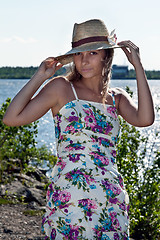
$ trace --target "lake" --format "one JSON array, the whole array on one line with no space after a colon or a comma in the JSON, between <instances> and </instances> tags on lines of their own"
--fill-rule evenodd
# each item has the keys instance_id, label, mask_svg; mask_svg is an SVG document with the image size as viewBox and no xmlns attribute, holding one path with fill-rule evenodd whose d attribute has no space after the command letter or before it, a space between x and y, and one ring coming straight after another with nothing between
<instances>
[{"instance_id":1,"label":"lake","mask_svg":"<svg viewBox=\"0 0 160 240\"><path fill-rule=\"evenodd\" d=\"M39 121L38 126L38 135L37 140L38 146L40 146L44 144L54 153L55 153L55 146L54 129L54 125L51 113L50 111L42 117ZM20 80L6 79L0 79L0 106L9 96L9 98L13 98L16 94L25 84L28 80L24 80L18 79ZM139 128L142 132L144 134L149 136L148 154L152 153L151 152L152 144L154 143L156 149L160 147L160 140L155 138L156 131L160 131L160 111L157 113L156 111L156 118L154 123L152 126L145 128ZM136 80L111 80L111 82L110 86L113 87L120 87L124 89L127 85L134 93L133 97L136 103L137 99L136 90ZM160 80L148 80L152 94L155 107L159 107L160 105Z\"/></svg>"}]
</instances>

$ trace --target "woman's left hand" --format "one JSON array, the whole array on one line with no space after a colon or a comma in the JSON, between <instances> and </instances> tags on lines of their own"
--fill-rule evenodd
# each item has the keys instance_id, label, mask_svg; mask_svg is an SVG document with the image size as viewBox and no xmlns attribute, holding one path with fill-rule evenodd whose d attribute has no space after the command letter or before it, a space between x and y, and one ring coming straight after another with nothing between
<instances>
[{"instance_id":1,"label":"woman's left hand","mask_svg":"<svg viewBox=\"0 0 160 240\"><path fill-rule=\"evenodd\" d=\"M141 63L139 49L135 44L128 40L129 41L122 41L118 43L118 45L122 45L122 47L121 47L124 52L125 53L127 57L129 62L135 67Z\"/></svg>"}]
</instances>

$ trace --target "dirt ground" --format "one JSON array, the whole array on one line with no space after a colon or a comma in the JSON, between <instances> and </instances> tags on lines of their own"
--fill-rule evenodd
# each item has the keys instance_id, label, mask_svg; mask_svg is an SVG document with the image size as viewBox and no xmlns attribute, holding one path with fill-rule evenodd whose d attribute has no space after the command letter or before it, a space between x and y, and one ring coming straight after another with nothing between
<instances>
[{"instance_id":1,"label":"dirt ground","mask_svg":"<svg viewBox=\"0 0 160 240\"><path fill-rule=\"evenodd\" d=\"M37 216L25 215L23 211L30 210L23 205L10 205L6 204L8 205L0 205L0 240L22 240L20 239L27 240L44 240L45 238L41 231L41 224L42 218L41 216Z\"/></svg>"}]
</instances>

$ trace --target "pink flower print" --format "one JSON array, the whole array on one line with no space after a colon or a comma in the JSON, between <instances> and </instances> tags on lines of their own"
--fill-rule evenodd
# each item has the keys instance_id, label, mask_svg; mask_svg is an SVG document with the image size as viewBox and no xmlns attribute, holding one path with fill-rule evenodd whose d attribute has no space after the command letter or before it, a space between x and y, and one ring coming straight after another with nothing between
<instances>
[{"instance_id":1,"label":"pink flower print","mask_svg":"<svg viewBox=\"0 0 160 240\"><path fill-rule=\"evenodd\" d=\"M96 181L92 178L91 177L90 175L84 174L83 173L84 178L85 178L87 183L90 185L91 182L95 182Z\"/></svg>"},{"instance_id":2,"label":"pink flower print","mask_svg":"<svg viewBox=\"0 0 160 240\"><path fill-rule=\"evenodd\" d=\"M109 198L109 202L115 204L117 204L118 200L117 198Z\"/></svg>"},{"instance_id":3,"label":"pink flower print","mask_svg":"<svg viewBox=\"0 0 160 240\"><path fill-rule=\"evenodd\" d=\"M109 214L111 218L112 224L112 226L116 229L122 230L121 229L121 227L117 218L116 219L117 213L115 212L113 212Z\"/></svg>"},{"instance_id":4,"label":"pink flower print","mask_svg":"<svg viewBox=\"0 0 160 240\"><path fill-rule=\"evenodd\" d=\"M60 190L55 189L52 196L52 200L55 202L59 200L59 196Z\"/></svg>"},{"instance_id":5,"label":"pink flower print","mask_svg":"<svg viewBox=\"0 0 160 240\"><path fill-rule=\"evenodd\" d=\"M86 124L86 127L91 127L91 129L95 127L96 123L96 120L94 116L92 115L88 115L90 116L86 116L84 120L85 120Z\"/></svg>"},{"instance_id":6,"label":"pink flower print","mask_svg":"<svg viewBox=\"0 0 160 240\"><path fill-rule=\"evenodd\" d=\"M71 196L70 192L65 191L61 191L59 195L59 200L64 203L64 202L68 202L71 198Z\"/></svg>"},{"instance_id":7,"label":"pink flower print","mask_svg":"<svg viewBox=\"0 0 160 240\"><path fill-rule=\"evenodd\" d=\"M114 150L112 150L111 153L113 157L116 157L116 151Z\"/></svg>"},{"instance_id":8,"label":"pink flower print","mask_svg":"<svg viewBox=\"0 0 160 240\"><path fill-rule=\"evenodd\" d=\"M95 164L99 166L99 167L103 169L103 166L107 166L109 163L109 159L103 155L101 155L96 152L90 152L91 156L94 156L92 157Z\"/></svg>"},{"instance_id":9,"label":"pink flower print","mask_svg":"<svg viewBox=\"0 0 160 240\"><path fill-rule=\"evenodd\" d=\"M111 127L108 123L107 126L105 128L105 133L106 135L110 133L112 129L112 125Z\"/></svg>"},{"instance_id":10,"label":"pink flower print","mask_svg":"<svg viewBox=\"0 0 160 240\"><path fill-rule=\"evenodd\" d=\"M112 148L114 146L112 142L108 139L107 138L99 137L98 139L99 145L103 145L103 146L107 147L111 146Z\"/></svg>"},{"instance_id":11,"label":"pink flower print","mask_svg":"<svg viewBox=\"0 0 160 240\"><path fill-rule=\"evenodd\" d=\"M126 206L124 201L123 204L122 202L119 206L120 210L121 208L124 212L126 210Z\"/></svg>"},{"instance_id":12,"label":"pink flower print","mask_svg":"<svg viewBox=\"0 0 160 240\"><path fill-rule=\"evenodd\" d=\"M70 151L75 150L79 150L79 149L83 150L86 148L80 144L82 143L76 142L78 143L73 143L73 141L71 140L69 145L64 148Z\"/></svg>"},{"instance_id":13,"label":"pink flower print","mask_svg":"<svg viewBox=\"0 0 160 240\"><path fill-rule=\"evenodd\" d=\"M55 211L55 208L53 208L50 213L49 216L50 216L55 213L56 209Z\"/></svg>"},{"instance_id":14,"label":"pink flower print","mask_svg":"<svg viewBox=\"0 0 160 240\"><path fill-rule=\"evenodd\" d=\"M80 156L85 156L82 154L69 154L69 160L73 162L76 162L80 160Z\"/></svg>"},{"instance_id":15,"label":"pink flower print","mask_svg":"<svg viewBox=\"0 0 160 240\"><path fill-rule=\"evenodd\" d=\"M117 186L114 184L112 184L110 185L111 189L115 195L119 195L121 193L121 189Z\"/></svg>"},{"instance_id":16,"label":"pink flower print","mask_svg":"<svg viewBox=\"0 0 160 240\"><path fill-rule=\"evenodd\" d=\"M117 218L114 218L114 221L112 223L115 229L121 229L119 222Z\"/></svg>"},{"instance_id":17,"label":"pink flower print","mask_svg":"<svg viewBox=\"0 0 160 240\"><path fill-rule=\"evenodd\" d=\"M94 143L97 142L95 138L91 137L93 143L94 141Z\"/></svg>"},{"instance_id":18,"label":"pink flower print","mask_svg":"<svg viewBox=\"0 0 160 240\"><path fill-rule=\"evenodd\" d=\"M70 228L69 235L66 239L74 240L78 240L79 231L79 227L78 226L74 226L70 225Z\"/></svg>"},{"instance_id":19,"label":"pink flower print","mask_svg":"<svg viewBox=\"0 0 160 240\"><path fill-rule=\"evenodd\" d=\"M71 146L67 147L66 148L70 151L72 151L74 148Z\"/></svg>"},{"instance_id":20,"label":"pink flower print","mask_svg":"<svg viewBox=\"0 0 160 240\"><path fill-rule=\"evenodd\" d=\"M65 168L66 164L66 163L63 159L59 157L58 162L57 160L56 166L59 166L58 170L59 172L63 170Z\"/></svg>"},{"instance_id":21,"label":"pink flower print","mask_svg":"<svg viewBox=\"0 0 160 240\"><path fill-rule=\"evenodd\" d=\"M127 205L127 212L129 212L130 206L131 205Z\"/></svg>"},{"instance_id":22,"label":"pink flower print","mask_svg":"<svg viewBox=\"0 0 160 240\"><path fill-rule=\"evenodd\" d=\"M62 122L61 117L63 115L58 114L54 117L57 119L56 122L61 123Z\"/></svg>"},{"instance_id":23,"label":"pink flower print","mask_svg":"<svg viewBox=\"0 0 160 240\"><path fill-rule=\"evenodd\" d=\"M102 234L98 227L98 225L96 225L94 229L93 227L93 231L95 232L96 239L99 240L101 239L101 236Z\"/></svg>"},{"instance_id":24,"label":"pink flower print","mask_svg":"<svg viewBox=\"0 0 160 240\"><path fill-rule=\"evenodd\" d=\"M62 142L63 140L63 135L59 135L61 136L59 137Z\"/></svg>"},{"instance_id":25,"label":"pink flower print","mask_svg":"<svg viewBox=\"0 0 160 240\"><path fill-rule=\"evenodd\" d=\"M123 180L120 174L118 177L118 179L119 183L122 189L124 188Z\"/></svg>"},{"instance_id":26,"label":"pink flower print","mask_svg":"<svg viewBox=\"0 0 160 240\"><path fill-rule=\"evenodd\" d=\"M67 118L65 119L69 121L70 122L74 122L72 121L78 122L79 118L75 116L70 116Z\"/></svg>"},{"instance_id":27,"label":"pink flower print","mask_svg":"<svg viewBox=\"0 0 160 240\"><path fill-rule=\"evenodd\" d=\"M109 112L113 118L117 118L117 116L115 112L116 108L114 107L108 107L107 110L108 114Z\"/></svg>"},{"instance_id":28,"label":"pink flower print","mask_svg":"<svg viewBox=\"0 0 160 240\"><path fill-rule=\"evenodd\" d=\"M114 233L114 240L120 240L119 235L118 233Z\"/></svg>"},{"instance_id":29,"label":"pink flower print","mask_svg":"<svg viewBox=\"0 0 160 240\"><path fill-rule=\"evenodd\" d=\"M65 132L71 133L75 133L75 129L73 125L69 125L65 128Z\"/></svg>"},{"instance_id":30,"label":"pink flower print","mask_svg":"<svg viewBox=\"0 0 160 240\"><path fill-rule=\"evenodd\" d=\"M102 180L102 185L104 185L105 189L106 190L110 190L112 188L110 186L112 185L108 182L110 181L104 180Z\"/></svg>"},{"instance_id":31,"label":"pink flower print","mask_svg":"<svg viewBox=\"0 0 160 240\"><path fill-rule=\"evenodd\" d=\"M97 209L97 206L95 201L93 200L88 199L88 209Z\"/></svg>"},{"instance_id":32,"label":"pink flower print","mask_svg":"<svg viewBox=\"0 0 160 240\"><path fill-rule=\"evenodd\" d=\"M78 200L79 204L81 204L83 207L87 205L87 199L80 199L82 200Z\"/></svg>"},{"instance_id":33,"label":"pink flower print","mask_svg":"<svg viewBox=\"0 0 160 240\"><path fill-rule=\"evenodd\" d=\"M109 163L109 159L108 158L104 156L100 156L100 159L103 165L108 165Z\"/></svg>"},{"instance_id":34,"label":"pink flower print","mask_svg":"<svg viewBox=\"0 0 160 240\"><path fill-rule=\"evenodd\" d=\"M54 229L52 229L51 234L51 239L55 239L56 237L56 230Z\"/></svg>"},{"instance_id":35,"label":"pink flower print","mask_svg":"<svg viewBox=\"0 0 160 240\"><path fill-rule=\"evenodd\" d=\"M86 109L88 110L84 109L83 109L86 114L89 115L93 115L93 113L91 109Z\"/></svg>"},{"instance_id":36,"label":"pink flower print","mask_svg":"<svg viewBox=\"0 0 160 240\"><path fill-rule=\"evenodd\" d=\"M82 200L78 200L78 204L79 202L78 206L82 208L83 208L83 210L85 217L89 217L89 221L92 221L92 214L95 212L92 210L97 209L97 206L95 201L90 199L80 199Z\"/></svg>"}]
</instances>

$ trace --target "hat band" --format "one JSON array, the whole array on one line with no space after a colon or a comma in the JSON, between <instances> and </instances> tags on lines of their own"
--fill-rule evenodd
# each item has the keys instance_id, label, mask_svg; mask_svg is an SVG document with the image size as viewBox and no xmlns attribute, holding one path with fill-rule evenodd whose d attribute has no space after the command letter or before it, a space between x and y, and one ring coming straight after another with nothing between
<instances>
[{"instance_id":1,"label":"hat band","mask_svg":"<svg viewBox=\"0 0 160 240\"><path fill-rule=\"evenodd\" d=\"M96 37L91 37L85 38L75 42L72 42L72 48L74 48L82 45L87 43L96 42L108 41L108 37L106 36L94 36Z\"/></svg>"}]
</instances>

